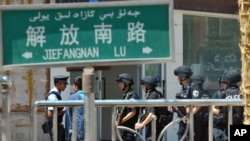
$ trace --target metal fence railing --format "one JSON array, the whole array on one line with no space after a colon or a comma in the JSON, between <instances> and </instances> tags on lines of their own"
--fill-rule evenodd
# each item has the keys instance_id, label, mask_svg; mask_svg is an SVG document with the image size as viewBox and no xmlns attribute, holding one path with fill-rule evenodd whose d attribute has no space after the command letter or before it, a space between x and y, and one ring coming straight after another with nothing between
<instances>
[{"instance_id":1,"label":"metal fence railing","mask_svg":"<svg viewBox=\"0 0 250 141\"><path fill-rule=\"evenodd\" d=\"M133 106L140 107L155 106L159 107L166 106L190 106L191 108L194 106L208 106L209 108L209 116L208 123L209 141L213 141L213 118L212 107L213 105L220 106L228 106L228 115L231 115L231 116L228 116L228 129L230 128L229 127L232 123L232 108L234 106L243 106L243 101L241 100L237 100L229 99L231 100L221 99L187 99L183 100L173 99L166 99L162 100L134 100L130 101L118 100L95 100L95 107L91 107L93 108L100 107L108 107L113 108L112 113L111 125L112 131L112 141L116 141L116 136L117 129L115 125L115 121L116 117L115 109L120 106ZM34 102L33 107L32 105L30 116L31 124L30 137L30 141L37 141L37 108L43 106L50 106L54 107L67 106L71 106L74 108L77 106L83 106L84 102L79 100L75 101L70 100L64 101L66 100L60 101L47 101L41 100L43 101L38 101ZM189 115L189 120L191 124L189 126L189 131L193 131L193 118L194 114L191 112ZM91 125L94 127L85 127L85 129L90 130L93 128L96 128L96 123L98 122L95 122ZM53 119L53 127L57 127L57 118L54 118ZM189 135L190 141L193 141L193 132L189 132ZM57 128L53 128L53 133L56 134L57 132ZM54 117L56 117L55 115L57 115L57 110L53 111ZM76 126L76 122L73 121L73 130ZM75 137L77 133L73 131L73 137ZM94 138L89 140L95 141L96 137ZM91 121L91 119L84 119L87 121ZM73 109L73 116L76 114ZM156 141L156 139L152 139L152 141ZM230 141L230 138L227 140ZM229 132L228 135L230 134ZM154 136L156 135L151 135Z\"/></svg>"}]
</instances>

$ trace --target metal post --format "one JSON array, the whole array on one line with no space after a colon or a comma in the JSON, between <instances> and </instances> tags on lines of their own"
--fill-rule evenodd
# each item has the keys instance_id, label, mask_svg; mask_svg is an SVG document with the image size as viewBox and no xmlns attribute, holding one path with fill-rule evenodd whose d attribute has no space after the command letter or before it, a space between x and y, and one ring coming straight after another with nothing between
<instances>
[{"instance_id":1,"label":"metal post","mask_svg":"<svg viewBox=\"0 0 250 141\"><path fill-rule=\"evenodd\" d=\"M102 94L103 94L102 89L103 91L103 87L102 82L103 84L102 77L102 71L100 70L101 71L97 71L97 79L98 77L97 82L97 86L96 84L97 88L97 95L99 100L103 99L104 98ZM97 140L101 140L102 136L102 107L101 107L97 109L97 114L98 112L97 117L98 119L97 124L97 128L98 130L97 135L98 133L97 137Z\"/></svg>"},{"instance_id":2,"label":"metal post","mask_svg":"<svg viewBox=\"0 0 250 141\"><path fill-rule=\"evenodd\" d=\"M77 115L76 117L77 112L75 111L77 111L77 107L72 107L73 112L72 110L73 115L72 122L72 128L73 126L71 141L76 141L77 137L77 123L76 125L77 121L77 117L76 119Z\"/></svg>"},{"instance_id":3,"label":"metal post","mask_svg":"<svg viewBox=\"0 0 250 141\"><path fill-rule=\"evenodd\" d=\"M90 4L92 2L98 2L100 0L89 0Z\"/></svg>"},{"instance_id":4,"label":"metal post","mask_svg":"<svg viewBox=\"0 0 250 141\"><path fill-rule=\"evenodd\" d=\"M8 141L12 140L10 138L10 130L9 121L10 117L9 119L10 111L10 89L11 85L10 78L7 76L3 76L1 79L0 84L1 82L2 92L2 106L3 110L2 117L2 141Z\"/></svg>"},{"instance_id":5,"label":"metal post","mask_svg":"<svg viewBox=\"0 0 250 141\"><path fill-rule=\"evenodd\" d=\"M31 123L30 134L30 141L37 141L37 115L36 110L37 112L37 106L32 106L31 109L30 115L31 113L30 118Z\"/></svg>"},{"instance_id":6,"label":"metal post","mask_svg":"<svg viewBox=\"0 0 250 141\"><path fill-rule=\"evenodd\" d=\"M52 126L53 130L53 140L56 141L57 141L58 137L57 135L58 133L58 125L59 127L58 122L58 108L54 106L53 109L53 128Z\"/></svg>"},{"instance_id":7,"label":"metal post","mask_svg":"<svg viewBox=\"0 0 250 141\"><path fill-rule=\"evenodd\" d=\"M209 118L208 122L209 120L208 127L208 135L209 135L208 139L210 139L207 141L213 141L213 116L212 105L210 105L209 108L209 117L207 118Z\"/></svg>"},{"instance_id":8,"label":"metal post","mask_svg":"<svg viewBox=\"0 0 250 141\"><path fill-rule=\"evenodd\" d=\"M50 0L51 5L52 4L56 3L56 0Z\"/></svg>"},{"instance_id":9,"label":"metal post","mask_svg":"<svg viewBox=\"0 0 250 141\"><path fill-rule=\"evenodd\" d=\"M97 132L97 122L96 117L95 98L95 78L94 67L86 67L83 69L82 80L82 84L83 92L85 93L84 104L84 113L85 121L84 125L85 125L84 129L85 133L85 141L95 141L98 139L96 138Z\"/></svg>"},{"instance_id":10,"label":"metal post","mask_svg":"<svg viewBox=\"0 0 250 141\"><path fill-rule=\"evenodd\" d=\"M189 124L189 129L190 133L189 131L189 137L190 141L194 141L194 122L197 122L195 121L194 121L194 117L193 108L194 108L192 104L190 107L190 112L189 116L190 120L188 124Z\"/></svg>"},{"instance_id":11,"label":"metal post","mask_svg":"<svg viewBox=\"0 0 250 141\"><path fill-rule=\"evenodd\" d=\"M228 141L230 141L230 125L232 125L233 121L232 114L233 116L233 106L232 105L228 105L228 126L227 124L228 128L227 127L228 131Z\"/></svg>"},{"instance_id":12,"label":"metal post","mask_svg":"<svg viewBox=\"0 0 250 141\"><path fill-rule=\"evenodd\" d=\"M157 118L156 115L152 115L151 128L151 133L152 141L156 141L156 122Z\"/></svg>"},{"instance_id":13,"label":"metal post","mask_svg":"<svg viewBox=\"0 0 250 141\"><path fill-rule=\"evenodd\" d=\"M117 107L113 106L112 109L112 118L111 123L112 121L111 125L112 129L111 128L112 132L112 140L110 141L116 141L116 135L118 131L119 133L119 130L117 128L115 123L116 119L116 115Z\"/></svg>"}]
</instances>

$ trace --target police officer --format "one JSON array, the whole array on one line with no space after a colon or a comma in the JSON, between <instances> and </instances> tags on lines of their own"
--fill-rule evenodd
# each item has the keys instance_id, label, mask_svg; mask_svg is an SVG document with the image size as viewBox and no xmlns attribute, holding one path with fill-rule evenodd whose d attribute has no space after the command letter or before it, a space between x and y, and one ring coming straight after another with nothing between
<instances>
[{"instance_id":1,"label":"police officer","mask_svg":"<svg viewBox=\"0 0 250 141\"><path fill-rule=\"evenodd\" d=\"M68 77L69 76L61 75L56 75L58 76L54 76L54 88L51 89L45 98L45 100L52 101L57 101L62 100L61 96L61 92L64 91L68 83L67 81ZM58 108L57 119L58 123L57 124L57 137L58 141L65 141L65 132L64 127L62 123L63 119L63 116L65 112L66 108L64 107L60 107ZM47 115L48 121L49 121L51 126L53 125L53 107L48 107L46 111L47 111ZM53 134L52 129L53 131L52 126L49 133L51 141L53 140Z\"/></svg>"},{"instance_id":2,"label":"police officer","mask_svg":"<svg viewBox=\"0 0 250 141\"><path fill-rule=\"evenodd\" d=\"M140 121L135 124L135 128L136 130L141 129L144 127L146 127L146 141L151 141L151 127L152 115L156 114L156 107L146 107L142 109L143 113L142 116L140 120ZM140 83L142 86L142 88L145 93L145 99L157 99L160 97L160 93L156 90L157 82L155 77L151 76L146 76L140 79ZM157 139L162 129L157 123L156 125L156 137ZM157 114L156 116L158 116Z\"/></svg>"},{"instance_id":3,"label":"police officer","mask_svg":"<svg viewBox=\"0 0 250 141\"><path fill-rule=\"evenodd\" d=\"M176 94L176 98L179 99L198 99L202 98L202 93L200 89L200 87L197 82L193 81L193 85L192 83L190 79L190 78L193 73L190 67L182 65L184 66L182 66L177 67L174 71L174 75L176 75L180 84L182 87L181 91ZM200 118L199 111L201 107L199 106L195 106L193 107L194 119L194 140L196 141L200 141L201 137L201 129L200 120L195 120L199 118ZM185 132L186 128L186 122L182 121L179 124L179 129L177 133L178 137L178 140L181 140ZM178 108L183 114L184 115L188 114L190 112L190 108L188 106L187 108L183 107L178 107ZM197 77L201 77L199 76L193 76L194 78ZM188 140L186 137L184 140Z\"/></svg>"},{"instance_id":4,"label":"police officer","mask_svg":"<svg viewBox=\"0 0 250 141\"><path fill-rule=\"evenodd\" d=\"M194 124L195 140L198 141L208 141L208 121L205 116L208 115L208 107L196 107L198 111L194 114ZM193 99L209 99L210 97L210 95L208 91L203 88L204 81L204 76L200 74L193 74L190 78L191 85L191 89L193 93L192 98ZM194 96L194 95L198 95L199 96ZM200 94L197 94L198 93Z\"/></svg>"},{"instance_id":5,"label":"police officer","mask_svg":"<svg viewBox=\"0 0 250 141\"><path fill-rule=\"evenodd\" d=\"M240 90L238 85L236 84L239 83L241 80L241 74L236 70L234 69L226 71L219 79L221 82L219 83L225 83L224 86L224 88L222 88L214 94L212 98L219 99L241 99L242 97L241 93L240 95ZM214 133L214 137L216 141L222 141L227 140L227 126L228 112L228 108L224 106L213 106L214 120L214 126L215 128ZM234 106L233 109L233 124L242 124L243 122L243 106Z\"/></svg>"},{"instance_id":6,"label":"police officer","mask_svg":"<svg viewBox=\"0 0 250 141\"><path fill-rule=\"evenodd\" d=\"M135 107L120 107L118 111L118 116L116 121L116 125L119 125L128 127L132 129L134 129L134 124L137 122L139 113L139 108ZM138 93L132 88L132 86L134 83L133 79L131 75L127 73L122 73L117 76L116 80L118 83L119 87L123 92L123 99L126 100L139 99ZM131 132L123 131L122 135L123 141L135 141L135 136Z\"/></svg>"},{"instance_id":7,"label":"police officer","mask_svg":"<svg viewBox=\"0 0 250 141\"><path fill-rule=\"evenodd\" d=\"M229 88L228 87L228 84L225 79L225 74L223 74L218 78L219 86L219 90L215 92L212 96L212 99L224 99L225 97L225 92L224 94L225 89Z\"/></svg>"},{"instance_id":8,"label":"police officer","mask_svg":"<svg viewBox=\"0 0 250 141\"><path fill-rule=\"evenodd\" d=\"M226 132L225 130L227 125L226 124L226 120L225 115L224 113L218 114L217 115L218 109L222 109L224 107L213 106L213 112L216 112L213 117L213 127L214 127L213 131L214 141L225 141L227 140L227 136L225 132ZM225 91L228 87L228 84L225 79L225 74L222 74L219 78L218 80L219 84L219 90L215 92L212 96L212 99L224 99L226 97L225 92Z\"/></svg>"}]
</instances>

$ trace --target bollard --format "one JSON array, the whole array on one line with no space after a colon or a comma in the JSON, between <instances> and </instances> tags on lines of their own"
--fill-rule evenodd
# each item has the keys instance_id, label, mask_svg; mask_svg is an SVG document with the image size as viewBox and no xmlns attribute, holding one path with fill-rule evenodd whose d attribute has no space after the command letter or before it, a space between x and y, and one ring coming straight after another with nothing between
<instances>
[{"instance_id":1,"label":"bollard","mask_svg":"<svg viewBox=\"0 0 250 141\"><path fill-rule=\"evenodd\" d=\"M85 134L84 140L87 141L96 141L97 139L97 123L96 116L95 97L95 79L96 79L93 67L86 67L83 69L82 80L82 84L83 92L85 93L84 104L84 118L85 116L84 125L84 136Z\"/></svg>"},{"instance_id":2,"label":"bollard","mask_svg":"<svg viewBox=\"0 0 250 141\"><path fill-rule=\"evenodd\" d=\"M6 76L3 76L0 81L2 89L2 105L3 109L2 118L2 141L8 141L12 140L10 138L10 130L9 121L10 117L9 119L10 111L10 88L11 86L10 77Z\"/></svg>"}]
</instances>

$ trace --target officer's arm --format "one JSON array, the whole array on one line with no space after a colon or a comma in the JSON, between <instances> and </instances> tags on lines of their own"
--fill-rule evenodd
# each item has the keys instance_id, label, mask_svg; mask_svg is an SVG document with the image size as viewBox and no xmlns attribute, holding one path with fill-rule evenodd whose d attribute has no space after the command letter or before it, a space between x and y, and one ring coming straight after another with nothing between
<instances>
[{"instance_id":1,"label":"officer's arm","mask_svg":"<svg viewBox=\"0 0 250 141\"><path fill-rule=\"evenodd\" d=\"M48 110L48 114L47 112L48 116L49 117L53 117L53 110ZM57 115L59 116L64 114L65 112L65 110L61 110L63 111L58 111Z\"/></svg>"},{"instance_id":2,"label":"officer's arm","mask_svg":"<svg viewBox=\"0 0 250 141\"><path fill-rule=\"evenodd\" d=\"M123 116L122 123L123 123L127 121L133 117L135 114L136 116L136 108L132 108L130 112L124 117Z\"/></svg>"},{"instance_id":3,"label":"officer's arm","mask_svg":"<svg viewBox=\"0 0 250 141\"><path fill-rule=\"evenodd\" d=\"M52 94L48 96L48 101L58 101L58 100L55 94ZM55 108L51 107L48 107L48 117L53 117L53 109ZM66 107L62 107L64 108L60 111L58 111L57 115L59 116L64 114L66 110Z\"/></svg>"},{"instance_id":4,"label":"officer's arm","mask_svg":"<svg viewBox=\"0 0 250 141\"><path fill-rule=\"evenodd\" d=\"M66 110L66 107L62 107L64 108L60 111L59 110L57 115L59 116L64 114Z\"/></svg>"},{"instance_id":5,"label":"officer's arm","mask_svg":"<svg viewBox=\"0 0 250 141\"><path fill-rule=\"evenodd\" d=\"M194 106L193 108L193 112L194 114L198 112L200 110L201 106ZM190 107L187 107L186 109L186 113L190 113Z\"/></svg>"},{"instance_id":6,"label":"officer's arm","mask_svg":"<svg viewBox=\"0 0 250 141\"><path fill-rule=\"evenodd\" d=\"M220 114L220 109L217 109L213 104L212 108L213 114L218 115Z\"/></svg>"},{"instance_id":7,"label":"officer's arm","mask_svg":"<svg viewBox=\"0 0 250 141\"><path fill-rule=\"evenodd\" d=\"M155 113L151 112L150 112L144 121L143 121L140 123L144 126L143 127L150 123L152 119L152 115Z\"/></svg>"},{"instance_id":8,"label":"officer's arm","mask_svg":"<svg viewBox=\"0 0 250 141\"><path fill-rule=\"evenodd\" d=\"M53 117L53 111L52 110L48 110L47 115L48 113L48 117Z\"/></svg>"}]
</instances>

